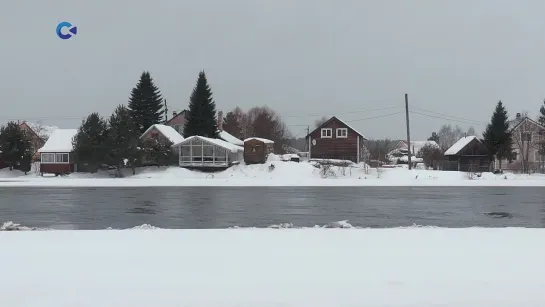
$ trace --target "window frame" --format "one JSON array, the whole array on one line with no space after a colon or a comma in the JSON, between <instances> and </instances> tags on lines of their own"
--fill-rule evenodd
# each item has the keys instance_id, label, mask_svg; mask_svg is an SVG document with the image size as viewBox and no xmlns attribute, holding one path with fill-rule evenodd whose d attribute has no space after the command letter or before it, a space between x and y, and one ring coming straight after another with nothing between
<instances>
[{"instance_id":1,"label":"window frame","mask_svg":"<svg viewBox=\"0 0 545 307\"><path fill-rule=\"evenodd\" d=\"M40 163L47 164L70 164L70 153L67 153L60 152L56 153L41 153L40 156ZM44 155L51 156L54 158L49 161L44 161ZM66 157L66 163L64 160L62 157ZM61 156L61 158L59 159L56 157ZM57 161L60 160L61 160L62 161Z\"/></svg>"},{"instance_id":2,"label":"window frame","mask_svg":"<svg viewBox=\"0 0 545 307\"><path fill-rule=\"evenodd\" d=\"M333 132L332 134L333 129L331 128L321 128L321 138L332 138L333 136ZM324 134L324 132L329 132L329 136L326 134L328 133Z\"/></svg>"},{"instance_id":3,"label":"window frame","mask_svg":"<svg viewBox=\"0 0 545 307\"><path fill-rule=\"evenodd\" d=\"M336 138L348 138L348 128L337 128L336 131ZM340 135L339 132L341 132L344 131L344 135Z\"/></svg>"}]
</instances>

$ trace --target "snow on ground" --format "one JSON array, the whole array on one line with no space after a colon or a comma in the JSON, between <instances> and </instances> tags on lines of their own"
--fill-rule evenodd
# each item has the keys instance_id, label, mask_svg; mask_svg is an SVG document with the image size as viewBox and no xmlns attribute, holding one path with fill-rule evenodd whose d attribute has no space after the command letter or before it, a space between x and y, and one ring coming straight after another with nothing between
<instances>
[{"instance_id":1,"label":"snow on ground","mask_svg":"<svg viewBox=\"0 0 545 307\"><path fill-rule=\"evenodd\" d=\"M216 173L199 172L177 167L149 167L137 169L137 174L133 176L130 169L125 170L126 178L110 178L110 172L102 171L95 174L81 173L76 173L66 176L40 176L33 170L27 176L18 171L0 170L0 186L155 186L545 186L545 175L539 174L528 175L511 173L499 175L484 172L480 178L476 175L471 176L464 172L453 172L418 169L409 170L405 167L370 169L361 164L350 167L341 167L333 166L326 172L322 169L315 167L314 163L304 162L285 162L276 157L265 164L245 165L244 163ZM275 166L273 171L268 170L271 163Z\"/></svg>"},{"instance_id":2,"label":"snow on ground","mask_svg":"<svg viewBox=\"0 0 545 307\"><path fill-rule=\"evenodd\" d=\"M294 307L309 306L316 307L407 306L480 307L545 306L545 264L545 230L516 228L494 229L478 229L411 228L407 229L249 229L193 230L49 231L0 232L2 273L0 281L0 301L2 306L83 307L153 306L170 307L186 306L195 307Z\"/></svg>"}]
</instances>

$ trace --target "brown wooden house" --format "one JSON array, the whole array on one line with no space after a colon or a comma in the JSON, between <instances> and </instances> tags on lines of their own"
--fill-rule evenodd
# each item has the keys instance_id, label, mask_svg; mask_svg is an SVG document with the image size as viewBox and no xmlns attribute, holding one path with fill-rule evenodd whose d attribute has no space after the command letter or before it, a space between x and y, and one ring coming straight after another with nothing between
<instances>
[{"instance_id":1,"label":"brown wooden house","mask_svg":"<svg viewBox=\"0 0 545 307\"><path fill-rule=\"evenodd\" d=\"M491 171L493 160L493 156L487 146L483 143L475 136L466 136L459 140L447 150L444 154L448 161L444 162L443 170L450 171L479 172L487 172Z\"/></svg>"},{"instance_id":2,"label":"brown wooden house","mask_svg":"<svg viewBox=\"0 0 545 307\"><path fill-rule=\"evenodd\" d=\"M78 130L76 129L56 129L51 135L43 147L38 150L41 156L40 163L40 172L43 176L44 173L51 173L56 175L72 173L72 172L76 171L76 165L74 161L72 141L73 137L77 134Z\"/></svg>"},{"instance_id":3,"label":"brown wooden house","mask_svg":"<svg viewBox=\"0 0 545 307\"><path fill-rule=\"evenodd\" d=\"M33 156L33 160L38 160L40 155L36 155L39 149L44 146L45 142L45 140L40 137L26 122L27 121L23 121L19 126L21 130L28 138L30 142L30 147L29 149Z\"/></svg>"},{"instance_id":4,"label":"brown wooden house","mask_svg":"<svg viewBox=\"0 0 545 307\"><path fill-rule=\"evenodd\" d=\"M355 163L363 161L364 145L363 141L368 140L363 135L343 121L334 116L306 135L306 141L308 142L310 159L330 159L349 160Z\"/></svg>"},{"instance_id":5,"label":"brown wooden house","mask_svg":"<svg viewBox=\"0 0 545 307\"><path fill-rule=\"evenodd\" d=\"M254 137L244 139L244 162L247 164L252 164L265 163L269 154L274 152L274 141L266 139Z\"/></svg>"}]
</instances>

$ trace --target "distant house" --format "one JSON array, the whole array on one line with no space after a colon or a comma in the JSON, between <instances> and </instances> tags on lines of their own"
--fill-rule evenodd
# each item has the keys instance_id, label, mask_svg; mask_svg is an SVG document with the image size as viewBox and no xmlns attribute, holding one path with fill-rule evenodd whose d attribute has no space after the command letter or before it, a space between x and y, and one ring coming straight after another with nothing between
<instances>
[{"instance_id":1,"label":"distant house","mask_svg":"<svg viewBox=\"0 0 545 307\"><path fill-rule=\"evenodd\" d=\"M153 139L158 140L169 141L173 144L178 144L184 140L183 136L176 130L172 127L167 125L158 124L154 124L147 129L140 137L141 140L148 140Z\"/></svg>"},{"instance_id":2,"label":"distant house","mask_svg":"<svg viewBox=\"0 0 545 307\"><path fill-rule=\"evenodd\" d=\"M42 175L46 173L52 173L58 175L71 173L76 171L77 167L74 162L72 140L79 130L76 129L56 129L51 135L42 148L39 149L40 155L40 172Z\"/></svg>"},{"instance_id":3,"label":"distant house","mask_svg":"<svg viewBox=\"0 0 545 307\"><path fill-rule=\"evenodd\" d=\"M227 168L234 164L236 164L243 160L243 156L244 148L230 143L223 140L210 138L199 136L191 136L173 146L179 147L179 166L187 168L217 168L215 169Z\"/></svg>"},{"instance_id":4,"label":"distant house","mask_svg":"<svg viewBox=\"0 0 545 307\"><path fill-rule=\"evenodd\" d=\"M353 162L358 163L363 160L364 148L363 142L367 139L359 132L345 122L334 116L306 135L306 140L309 145L309 155L311 159L330 159L349 160Z\"/></svg>"},{"instance_id":5,"label":"distant house","mask_svg":"<svg viewBox=\"0 0 545 307\"><path fill-rule=\"evenodd\" d=\"M33 156L38 150L39 149L44 146L45 142L45 140L40 137L30 126L26 121L23 121L19 126L21 130L28 137L30 141L30 152L31 152Z\"/></svg>"},{"instance_id":6,"label":"distant house","mask_svg":"<svg viewBox=\"0 0 545 307\"><path fill-rule=\"evenodd\" d=\"M493 161L491 151L475 136L465 136L459 140L446 151L445 151L444 156L448 159L443 166L443 170L450 171L479 172L486 172L491 171L492 163Z\"/></svg>"},{"instance_id":7,"label":"distant house","mask_svg":"<svg viewBox=\"0 0 545 307\"><path fill-rule=\"evenodd\" d=\"M413 156L420 157L419 152L424 146L429 145L427 146L432 146L438 148L440 148L438 144L434 141L428 141L430 140L426 141L411 141L410 151ZM398 152L402 155L407 155L408 153L408 148L406 140L402 140L398 142L394 148L390 153L393 153Z\"/></svg>"},{"instance_id":8,"label":"distant house","mask_svg":"<svg viewBox=\"0 0 545 307\"><path fill-rule=\"evenodd\" d=\"M540 154L540 146L545 140L545 126L542 125L528 117L517 113L516 118L510 122L510 128L512 143L512 149L514 153L513 159L511 162L506 159L501 160L501 168L504 170L519 171L524 171L526 172L544 170L545 166L545 155ZM500 164L498 159L495 159L495 168L500 168Z\"/></svg>"},{"instance_id":9,"label":"distant house","mask_svg":"<svg viewBox=\"0 0 545 307\"><path fill-rule=\"evenodd\" d=\"M187 110L183 110L179 113L175 111L172 113L173 117L164 124L173 128L181 135L183 135L183 131L186 120Z\"/></svg>"}]
</instances>

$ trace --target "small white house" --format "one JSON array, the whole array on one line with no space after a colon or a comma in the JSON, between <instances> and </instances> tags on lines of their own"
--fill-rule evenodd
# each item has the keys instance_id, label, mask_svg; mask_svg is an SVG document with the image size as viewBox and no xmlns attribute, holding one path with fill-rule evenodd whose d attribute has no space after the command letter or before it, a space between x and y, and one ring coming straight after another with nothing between
<instances>
[{"instance_id":1,"label":"small white house","mask_svg":"<svg viewBox=\"0 0 545 307\"><path fill-rule=\"evenodd\" d=\"M37 151L40 153L40 172L43 176L44 173L52 173L58 175L71 173L77 171L77 167L74 161L72 140L77 135L78 129L55 129L52 133L42 148Z\"/></svg>"}]
</instances>

